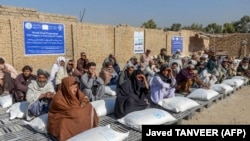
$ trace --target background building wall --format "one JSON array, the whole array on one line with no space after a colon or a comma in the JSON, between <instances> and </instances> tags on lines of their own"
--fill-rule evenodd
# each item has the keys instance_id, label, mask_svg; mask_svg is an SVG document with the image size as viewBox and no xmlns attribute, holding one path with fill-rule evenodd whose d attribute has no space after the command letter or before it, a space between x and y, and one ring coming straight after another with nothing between
<instances>
[{"instance_id":1,"label":"background building wall","mask_svg":"<svg viewBox=\"0 0 250 141\"><path fill-rule=\"evenodd\" d=\"M225 35L218 37L211 37L210 40L210 46L214 48L216 52L217 51L226 51L229 55L234 57L237 58L242 58L244 55L245 53L245 56L250 56L250 34L248 33L239 33L237 34ZM244 47L243 42L245 42L246 43Z\"/></svg>"},{"instance_id":2,"label":"background building wall","mask_svg":"<svg viewBox=\"0 0 250 141\"><path fill-rule=\"evenodd\" d=\"M77 22L77 18L70 16L68 16L53 14L40 13L33 9L22 8L10 7L1 6L0 9L1 16L0 17L2 19L0 23L4 30L4 32L0 36L5 38L0 38L0 43L2 42L5 44L0 44L1 46L1 56L5 57L7 62L11 64L20 72L23 66L28 64L32 66L35 71L40 68L50 71L51 67L56 61L58 55L26 56L24 54L24 42L23 23L24 21L43 22L60 23L64 24L65 28L65 44L66 52L65 57L72 57L72 43L71 24Z\"/></svg>"},{"instance_id":3,"label":"background building wall","mask_svg":"<svg viewBox=\"0 0 250 141\"><path fill-rule=\"evenodd\" d=\"M197 42L189 39L197 34L192 31L183 30L178 32L174 32L170 31L166 32L158 29L148 29L136 27L132 27L128 25L107 25L87 23L80 23L76 17L70 16L37 12L35 9L13 7L7 6L0 6L0 56L5 58L7 62L11 64L20 72L23 66L27 64L31 65L34 69L35 73L40 67L50 72L50 70L59 55L50 55L28 56L24 56L24 38L23 23L24 21L43 22L65 24L65 44L66 52L63 56L67 58L71 58L75 60L75 64L80 55L80 52L86 52L90 61L96 62L98 71L100 70L104 59L110 54L114 54L119 62L121 68L123 68L125 64L129 59L130 57L135 56L139 58L141 54L134 54L134 31L144 31L144 50L148 49L152 50L152 55L158 55L161 48L166 48L169 55L171 54L171 36L176 35L183 36L184 39L183 44L183 55L187 55L191 53L189 48L190 42ZM201 44L193 44L199 46ZM199 42L201 42L199 38Z\"/></svg>"},{"instance_id":4,"label":"background building wall","mask_svg":"<svg viewBox=\"0 0 250 141\"><path fill-rule=\"evenodd\" d=\"M148 49L149 49L153 52L150 54L154 55L158 55L160 52L161 48L165 48L167 49L171 47L172 46L167 46L167 33L162 30L149 29L145 29L145 50Z\"/></svg>"}]
</instances>

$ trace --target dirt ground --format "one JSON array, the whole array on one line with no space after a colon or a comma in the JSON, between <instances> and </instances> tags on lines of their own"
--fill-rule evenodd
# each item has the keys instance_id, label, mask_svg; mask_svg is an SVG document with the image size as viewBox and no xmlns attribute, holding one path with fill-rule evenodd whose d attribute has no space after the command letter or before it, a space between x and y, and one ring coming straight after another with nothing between
<instances>
[{"instance_id":1,"label":"dirt ground","mask_svg":"<svg viewBox=\"0 0 250 141\"><path fill-rule=\"evenodd\" d=\"M200 112L196 112L192 119L182 121L182 124L190 124L194 125L203 124L217 124L215 125L222 124L229 124L233 125L238 124L250 124L250 85L246 85L248 86L244 86L240 89L230 96L217 102L218 103L213 103L210 107L206 108Z\"/></svg>"}]
</instances>

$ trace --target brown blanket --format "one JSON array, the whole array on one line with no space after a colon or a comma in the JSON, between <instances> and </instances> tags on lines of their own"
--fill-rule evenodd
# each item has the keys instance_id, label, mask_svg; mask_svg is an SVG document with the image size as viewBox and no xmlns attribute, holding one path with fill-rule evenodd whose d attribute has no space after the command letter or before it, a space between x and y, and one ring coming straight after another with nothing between
<instances>
[{"instance_id":1,"label":"brown blanket","mask_svg":"<svg viewBox=\"0 0 250 141\"><path fill-rule=\"evenodd\" d=\"M61 89L57 92L52 101L51 106L49 110L48 117L48 130L50 134L56 137L61 141L64 141L84 131L92 128L98 126L99 120L95 110L92 106L87 97L87 96L78 89L76 94L75 95L70 91L69 87L77 83L75 78L70 76L63 79Z\"/></svg>"}]
</instances>

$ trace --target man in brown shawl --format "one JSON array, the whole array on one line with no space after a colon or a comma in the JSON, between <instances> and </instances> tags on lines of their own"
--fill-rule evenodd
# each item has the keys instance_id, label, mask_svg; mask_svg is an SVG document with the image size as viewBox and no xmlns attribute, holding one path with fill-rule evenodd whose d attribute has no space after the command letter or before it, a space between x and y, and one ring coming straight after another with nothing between
<instances>
[{"instance_id":1,"label":"man in brown shawl","mask_svg":"<svg viewBox=\"0 0 250 141\"><path fill-rule=\"evenodd\" d=\"M92 106L87 96L79 90L79 89L76 78L72 76L68 76L70 77L65 77L62 81L61 88L56 94L52 100L48 115L48 130L50 134L57 138L61 141L64 141L84 131L98 126L99 122L99 119L94 108Z\"/></svg>"}]
</instances>

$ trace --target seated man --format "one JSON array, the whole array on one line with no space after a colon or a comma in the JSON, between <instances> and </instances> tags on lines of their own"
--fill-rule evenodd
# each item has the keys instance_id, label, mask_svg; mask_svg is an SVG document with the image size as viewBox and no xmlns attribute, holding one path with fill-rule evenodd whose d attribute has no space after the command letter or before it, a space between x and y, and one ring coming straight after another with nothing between
<instances>
[{"instance_id":1,"label":"seated man","mask_svg":"<svg viewBox=\"0 0 250 141\"><path fill-rule=\"evenodd\" d=\"M57 61L54 65L53 63L50 73L49 81L51 81L53 85L55 90L56 90L56 86L55 81L56 73L60 70L58 69L62 66L65 66L65 57L61 56L60 55L57 59Z\"/></svg>"},{"instance_id":2,"label":"seated man","mask_svg":"<svg viewBox=\"0 0 250 141\"><path fill-rule=\"evenodd\" d=\"M50 76L48 72L44 70L40 69L37 72L37 80L32 80L30 84L28 86L28 90L26 95L26 99L29 104L28 109L26 114L26 118L27 120L31 120L36 117L46 113L48 113L48 111L51 99L52 99L55 93L55 91L52 82L48 80L49 76Z\"/></svg>"},{"instance_id":3,"label":"seated man","mask_svg":"<svg viewBox=\"0 0 250 141\"><path fill-rule=\"evenodd\" d=\"M146 78L141 70L137 70L135 71L134 71L130 79L129 80L124 82L117 91L117 96L115 104L115 109L114 113L116 117L117 118L121 118L126 115L134 111L142 110L147 108L149 105L148 99L149 95L149 86Z\"/></svg>"},{"instance_id":4,"label":"seated man","mask_svg":"<svg viewBox=\"0 0 250 141\"><path fill-rule=\"evenodd\" d=\"M128 60L123 69L124 71L127 67L127 66L132 64L134 67L134 69L141 69L140 65L136 56L134 56L130 58L129 61Z\"/></svg>"},{"instance_id":5,"label":"seated man","mask_svg":"<svg viewBox=\"0 0 250 141\"><path fill-rule=\"evenodd\" d=\"M172 58L175 59L181 59L181 50L179 49L178 48L174 54L173 54Z\"/></svg>"},{"instance_id":6,"label":"seated man","mask_svg":"<svg viewBox=\"0 0 250 141\"><path fill-rule=\"evenodd\" d=\"M172 73L175 78L176 78L177 74L179 73L178 68L178 63L174 62L173 62L171 66Z\"/></svg>"},{"instance_id":7,"label":"seated man","mask_svg":"<svg viewBox=\"0 0 250 141\"><path fill-rule=\"evenodd\" d=\"M164 64L168 64L169 62L169 60L171 57L167 55L167 51L166 48L162 48L160 51L160 54L157 55L158 64L160 65Z\"/></svg>"},{"instance_id":8,"label":"seated man","mask_svg":"<svg viewBox=\"0 0 250 141\"><path fill-rule=\"evenodd\" d=\"M104 95L105 91L104 83L102 79L103 78L98 77L96 73L96 64L93 62L89 62L87 65L87 74L86 72L83 76L82 74L81 80L82 86L81 90L87 95L90 100L90 101L94 101L102 99Z\"/></svg>"},{"instance_id":9,"label":"seated man","mask_svg":"<svg viewBox=\"0 0 250 141\"><path fill-rule=\"evenodd\" d=\"M87 57L86 52L82 52L80 53L81 57L77 60L77 65L76 69L79 69L77 70L81 72L81 75L85 74L87 71L87 65L89 62L88 58Z\"/></svg>"},{"instance_id":10,"label":"seated man","mask_svg":"<svg viewBox=\"0 0 250 141\"><path fill-rule=\"evenodd\" d=\"M197 65L196 63L195 68L198 72L199 73L201 73L206 67L207 66L206 59L205 57L200 57L200 60L199 58Z\"/></svg>"},{"instance_id":11,"label":"seated man","mask_svg":"<svg viewBox=\"0 0 250 141\"><path fill-rule=\"evenodd\" d=\"M218 67L219 77L218 81L220 84L223 80L227 79L227 78L229 75L228 63L227 60L223 59L225 60L222 60L221 65L220 63Z\"/></svg>"},{"instance_id":12,"label":"seated man","mask_svg":"<svg viewBox=\"0 0 250 141\"><path fill-rule=\"evenodd\" d=\"M217 59L218 61L218 57L213 55L213 57L212 55L210 59L209 57L207 64L206 62L206 68L207 72L216 77L216 78L218 82L219 76L219 72L217 68L218 68L217 61L218 63Z\"/></svg>"},{"instance_id":13,"label":"seated man","mask_svg":"<svg viewBox=\"0 0 250 141\"><path fill-rule=\"evenodd\" d=\"M107 63L111 63L113 67L117 74L121 73L120 72L120 67L118 62L116 58L113 54L111 54L107 57L109 58L104 59L102 67L104 68L106 64Z\"/></svg>"},{"instance_id":14,"label":"seated man","mask_svg":"<svg viewBox=\"0 0 250 141\"><path fill-rule=\"evenodd\" d=\"M58 139L58 141L64 141L82 132L87 130L98 126L99 120L99 119L96 112L86 95L79 90L78 82L77 81L75 77L71 76L62 79L61 89L58 90L51 103L51 106L48 113L48 132L52 135Z\"/></svg>"},{"instance_id":15,"label":"seated man","mask_svg":"<svg viewBox=\"0 0 250 141\"><path fill-rule=\"evenodd\" d=\"M228 65L229 69L228 67L229 71L229 77L231 77L231 78L237 75L237 71L238 63L235 61L231 62L229 62L229 67Z\"/></svg>"},{"instance_id":16,"label":"seated man","mask_svg":"<svg viewBox=\"0 0 250 141\"><path fill-rule=\"evenodd\" d=\"M116 85L117 84L118 76L118 75L114 69L112 63L110 62L108 63L106 63L104 67L104 69L103 67L99 75L103 80L104 81L104 85L108 86L112 85Z\"/></svg>"},{"instance_id":17,"label":"seated man","mask_svg":"<svg viewBox=\"0 0 250 141\"><path fill-rule=\"evenodd\" d=\"M79 83L79 87L80 85L80 80L79 80L81 76L80 70L79 72L78 70L74 68L74 63L72 59L66 59L65 66L60 66L59 70L56 74L55 82L56 86L56 90L60 89L60 86L62 79L68 76L74 76L77 80Z\"/></svg>"},{"instance_id":18,"label":"seated man","mask_svg":"<svg viewBox=\"0 0 250 141\"><path fill-rule=\"evenodd\" d=\"M190 93L190 89L191 85L192 87L195 82L198 85L207 89L209 89L209 87L202 82L199 78L197 74L196 74L194 69L194 65L190 64L188 64L187 68L183 68L180 72L180 73L177 74L176 78L177 84L176 89L178 93L186 94Z\"/></svg>"},{"instance_id":19,"label":"seated man","mask_svg":"<svg viewBox=\"0 0 250 141\"><path fill-rule=\"evenodd\" d=\"M2 96L10 94L11 91L14 87L14 80L17 76L18 74L14 67L7 63L6 63L4 58L0 57L0 95L2 95Z\"/></svg>"},{"instance_id":20,"label":"seated man","mask_svg":"<svg viewBox=\"0 0 250 141\"><path fill-rule=\"evenodd\" d=\"M128 63L126 66L126 68L122 71L120 73L118 77L118 81L117 88L118 88L125 82L130 79L131 76L135 69L133 64L132 63Z\"/></svg>"},{"instance_id":21,"label":"seated man","mask_svg":"<svg viewBox=\"0 0 250 141\"><path fill-rule=\"evenodd\" d=\"M217 81L217 79L215 75L208 72L206 60L206 56L205 58L203 53L202 57L200 57L200 59L196 65L195 67L198 72L198 76L201 81L208 86L210 86L216 83Z\"/></svg>"},{"instance_id":22,"label":"seated man","mask_svg":"<svg viewBox=\"0 0 250 141\"><path fill-rule=\"evenodd\" d=\"M32 72L32 67L28 65L27 65L22 68L22 73L18 75L14 81L15 85L15 87L12 92L13 94L13 95L15 102L25 101L26 95L28 89L28 85L30 84L32 80L36 80L37 79L36 75L33 75Z\"/></svg>"},{"instance_id":23,"label":"seated man","mask_svg":"<svg viewBox=\"0 0 250 141\"><path fill-rule=\"evenodd\" d=\"M148 65L147 65L143 71L146 77L149 84L151 84L152 80L153 76L154 78L155 73L159 72L159 70L155 64L156 64L156 62L153 58L153 60L150 60Z\"/></svg>"},{"instance_id":24,"label":"seated man","mask_svg":"<svg viewBox=\"0 0 250 141\"><path fill-rule=\"evenodd\" d=\"M151 100L155 103L157 104L159 101L165 98L175 97L175 92L176 80L173 74L171 69L168 65L164 64L163 64L160 69L160 72L157 72L153 78L152 82L150 86L151 94Z\"/></svg>"},{"instance_id":25,"label":"seated man","mask_svg":"<svg viewBox=\"0 0 250 141\"><path fill-rule=\"evenodd\" d=\"M250 67L248 58L244 58L240 63L237 68L237 75L242 76L244 76L250 78Z\"/></svg>"},{"instance_id":26,"label":"seated man","mask_svg":"<svg viewBox=\"0 0 250 141\"><path fill-rule=\"evenodd\" d=\"M148 67L149 61L151 61L153 58L151 54L151 50L147 49L145 53L140 56L140 60L139 64L140 62L140 67L143 72L145 68L147 65Z\"/></svg>"}]
</instances>

